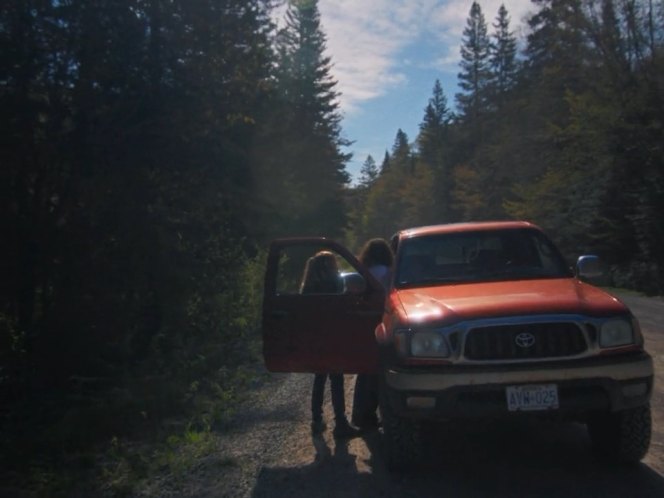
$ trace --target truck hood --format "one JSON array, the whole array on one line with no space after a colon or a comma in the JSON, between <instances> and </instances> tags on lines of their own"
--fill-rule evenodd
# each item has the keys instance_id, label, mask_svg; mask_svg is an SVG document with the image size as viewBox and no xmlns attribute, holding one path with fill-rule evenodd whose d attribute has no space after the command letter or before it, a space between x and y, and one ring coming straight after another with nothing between
<instances>
[{"instance_id":1,"label":"truck hood","mask_svg":"<svg viewBox=\"0 0 664 498\"><path fill-rule=\"evenodd\" d=\"M546 279L456 284L396 290L392 297L401 323L420 323L424 322L449 323L472 319L506 316L542 314L578 314L592 316L607 316L628 313L626 306L616 298L597 288L573 278L562 278L558 279Z\"/></svg>"}]
</instances>

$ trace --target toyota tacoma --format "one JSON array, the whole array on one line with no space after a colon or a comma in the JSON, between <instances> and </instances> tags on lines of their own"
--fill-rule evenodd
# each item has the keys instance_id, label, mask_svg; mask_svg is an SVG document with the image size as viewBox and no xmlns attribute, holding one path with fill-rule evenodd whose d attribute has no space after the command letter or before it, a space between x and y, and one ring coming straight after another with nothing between
<instances>
[{"instance_id":1,"label":"toyota tacoma","mask_svg":"<svg viewBox=\"0 0 664 498\"><path fill-rule=\"evenodd\" d=\"M378 378L380 409L388 468L401 470L417 463L423 453L423 422L476 418L552 417L586 423L593 447L602 458L630 464L644 458L650 444L651 426L650 400L653 384L653 363L644 346L637 319L619 299L588 282L602 273L597 256L581 255L572 269L543 231L531 223L508 221L449 224L401 230L390 240L395 257L390 286L385 290L345 247L327 238L280 239L271 243L266 272L263 311L263 353L268 370L279 372L333 372L375 374ZM345 285L335 294L300 294L299 283L306 259L321 249L335 253L339 260Z\"/></svg>"}]
</instances>

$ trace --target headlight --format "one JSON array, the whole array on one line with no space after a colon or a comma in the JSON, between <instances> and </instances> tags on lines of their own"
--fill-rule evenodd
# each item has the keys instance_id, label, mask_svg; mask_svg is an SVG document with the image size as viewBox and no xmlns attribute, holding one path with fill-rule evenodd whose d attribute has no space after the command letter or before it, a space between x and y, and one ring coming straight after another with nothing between
<instances>
[{"instance_id":1,"label":"headlight","mask_svg":"<svg viewBox=\"0 0 664 498\"><path fill-rule=\"evenodd\" d=\"M613 319L615 320L610 320L601 325L599 343L600 347L605 348L615 347L632 344L634 343L634 333L632 325L629 321L621 319Z\"/></svg>"},{"instance_id":2,"label":"headlight","mask_svg":"<svg viewBox=\"0 0 664 498\"><path fill-rule=\"evenodd\" d=\"M410 345L411 347L411 355L419 357L449 357L449 349L444 338L440 333L428 331L419 331L412 334Z\"/></svg>"}]
</instances>

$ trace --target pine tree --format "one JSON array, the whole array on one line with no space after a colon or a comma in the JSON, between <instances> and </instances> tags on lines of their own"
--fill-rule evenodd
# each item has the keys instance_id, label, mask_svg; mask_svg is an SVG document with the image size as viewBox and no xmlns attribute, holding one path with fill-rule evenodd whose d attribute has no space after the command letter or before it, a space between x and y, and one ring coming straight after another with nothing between
<instances>
[{"instance_id":1,"label":"pine tree","mask_svg":"<svg viewBox=\"0 0 664 498\"><path fill-rule=\"evenodd\" d=\"M571 96L580 94L590 87L597 75L593 60L597 58L590 51L591 46L584 30L588 23L581 6L581 0L532 0L540 9L527 20L530 30L525 51L525 59L520 72L520 82L523 86L519 94L525 110L517 136L524 137L523 144L530 152L522 156L520 177L528 176L531 181L542 176L550 168L561 167L559 130L568 126L571 116L569 104Z\"/></svg>"},{"instance_id":2,"label":"pine tree","mask_svg":"<svg viewBox=\"0 0 664 498\"><path fill-rule=\"evenodd\" d=\"M407 134L400 129L396 133L392 148L391 153L386 152L380 174L368 193L365 207L364 224L364 234L369 237L374 237L378 236L389 237L394 231L403 226L402 221L408 202L403 195L408 184L414 177L414 160Z\"/></svg>"},{"instance_id":3,"label":"pine tree","mask_svg":"<svg viewBox=\"0 0 664 498\"><path fill-rule=\"evenodd\" d=\"M613 80L619 82L625 81L625 76L631 76L631 71L626 50L626 44L620 29L620 23L617 16L614 4L614 0L602 0L601 9L601 19L593 18L591 20L593 40L601 54L606 65L606 69L610 72Z\"/></svg>"},{"instance_id":4,"label":"pine tree","mask_svg":"<svg viewBox=\"0 0 664 498\"><path fill-rule=\"evenodd\" d=\"M314 233L332 236L340 234L346 222L342 198L343 187L350 181L345 168L350 155L341 150L351 142L342 137L341 120L336 83L331 74L331 58L325 54L326 39L320 25L320 16L316 0L291 0L287 9L285 27L279 32L278 45L277 93L281 102L275 116L275 126L279 127L277 133L281 138L281 149L272 154L272 167L281 173L283 191L296 193L284 196L291 205L274 205L284 213L285 226L282 233ZM277 184L269 182L266 186L265 196L269 199L275 192Z\"/></svg>"},{"instance_id":5,"label":"pine tree","mask_svg":"<svg viewBox=\"0 0 664 498\"><path fill-rule=\"evenodd\" d=\"M480 6L477 2L473 2L466 26L463 32L461 51L461 71L458 75L460 86L463 92L456 95L457 104L463 121L468 122L477 121L481 115L486 113L489 104L488 95L488 88L491 80L490 61L490 39L488 35L486 22Z\"/></svg>"},{"instance_id":6,"label":"pine tree","mask_svg":"<svg viewBox=\"0 0 664 498\"><path fill-rule=\"evenodd\" d=\"M648 38L643 29L645 23L642 4L636 0L626 0L621 3L621 15L624 20L626 31L626 41L628 56L631 63L636 65L641 63L646 56L646 47L648 43Z\"/></svg>"},{"instance_id":7,"label":"pine tree","mask_svg":"<svg viewBox=\"0 0 664 498\"><path fill-rule=\"evenodd\" d=\"M346 197L349 208L350 228L346 234L346 242L352 245L359 247L368 239L377 236L368 230L366 211L367 200L371 191L378 181L380 174L377 164L371 155L368 155L361 167L357 185L356 187L348 190Z\"/></svg>"},{"instance_id":8,"label":"pine tree","mask_svg":"<svg viewBox=\"0 0 664 498\"><path fill-rule=\"evenodd\" d=\"M425 109L423 119L419 127L419 134L417 140L421 157L430 164L435 167L440 159L439 151L452 118L451 112L447 104L447 99L445 95L440 81L436 79L433 90L433 94L428 103Z\"/></svg>"},{"instance_id":9,"label":"pine tree","mask_svg":"<svg viewBox=\"0 0 664 498\"><path fill-rule=\"evenodd\" d=\"M516 58L516 39L514 35L510 30L509 25L510 21L507 10L503 4L501 4L494 26L495 31L492 36L494 41L491 46L491 54L490 58L492 78L492 87L494 96L499 102L503 100L506 92L513 88L516 82L517 69Z\"/></svg>"},{"instance_id":10,"label":"pine tree","mask_svg":"<svg viewBox=\"0 0 664 498\"><path fill-rule=\"evenodd\" d=\"M397 169L410 172L412 171L412 159L413 161L412 153L407 134L402 129L398 129L394 140L390 157L390 169Z\"/></svg>"},{"instance_id":11,"label":"pine tree","mask_svg":"<svg viewBox=\"0 0 664 498\"><path fill-rule=\"evenodd\" d=\"M450 192L452 188L448 154L449 150L449 129L452 118L452 114L447 105L447 100L439 80L435 81L432 96L427 104L417 141L419 148L419 160L418 169L422 170L428 168L433 186L430 212L436 214L428 217L433 219L435 217L439 220L447 220L451 219L450 206Z\"/></svg>"},{"instance_id":12,"label":"pine tree","mask_svg":"<svg viewBox=\"0 0 664 498\"><path fill-rule=\"evenodd\" d=\"M368 155L362 166L360 170L360 176L358 184L360 188L367 189L373 185L377 179L379 175L379 171L376 163L372 156Z\"/></svg>"},{"instance_id":13,"label":"pine tree","mask_svg":"<svg viewBox=\"0 0 664 498\"><path fill-rule=\"evenodd\" d=\"M386 150L381 164L380 171L380 175L388 171L391 159L389 152Z\"/></svg>"},{"instance_id":14,"label":"pine tree","mask_svg":"<svg viewBox=\"0 0 664 498\"><path fill-rule=\"evenodd\" d=\"M581 0L532 0L541 9L529 19L528 24L531 31L527 39L526 53L528 57L526 68L526 74L535 84L546 83L549 88L558 90L557 99L567 90L575 92L584 86L587 74L582 70L589 60L589 47L584 31L587 21L582 9Z\"/></svg>"}]
</instances>

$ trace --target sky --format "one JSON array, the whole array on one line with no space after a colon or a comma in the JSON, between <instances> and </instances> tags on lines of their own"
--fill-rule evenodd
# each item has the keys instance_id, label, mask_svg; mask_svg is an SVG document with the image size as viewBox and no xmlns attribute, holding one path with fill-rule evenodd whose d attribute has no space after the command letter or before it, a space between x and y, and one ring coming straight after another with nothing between
<instances>
[{"instance_id":1,"label":"sky","mask_svg":"<svg viewBox=\"0 0 664 498\"><path fill-rule=\"evenodd\" d=\"M327 39L327 53L332 59L332 76L338 81L337 89L340 93L343 137L354 142L346 151L354 154L346 169L356 181L361 166L370 153L380 167L386 150L391 150L398 129L402 129L412 143L415 139L436 79L440 80L450 108L454 106L454 95L458 92L457 83L462 35L473 0L318 0L322 29ZM510 28L520 40L524 31L525 17L532 9L531 0L478 0L490 34L501 3L505 5L511 19Z\"/></svg>"}]
</instances>

